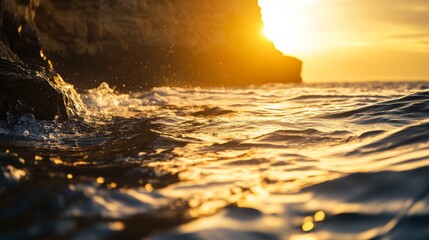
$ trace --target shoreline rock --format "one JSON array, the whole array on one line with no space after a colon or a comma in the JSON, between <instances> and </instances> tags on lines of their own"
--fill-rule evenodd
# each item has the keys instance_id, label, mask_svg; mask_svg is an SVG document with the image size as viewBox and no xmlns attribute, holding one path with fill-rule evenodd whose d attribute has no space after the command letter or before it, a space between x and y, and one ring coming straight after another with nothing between
<instances>
[{"instance_id":1,"label":"shoreline rock","mask_svg":"<svg viewBox=\"0 0 429 240\"><path fill-rule=\"evenodd\" d=\"M217 0L188 1L166 0L162 1L144 0L109 0L97 1L75 0L3 0L3 13L11 27L7 32L3 31L3 38L8 39L12 49L25 61L33 61L40 50L53 62L56 70L69 82L82 89L97 87L102 81L125 90L148 89L155 86L234 86L275 82L298 83L302 81L300 73L302 62L296 58L283 56L261 32L263 26L257 0ZM26 47L27 51L18 51Z\"/></svg>"},{"instance_id":2,"label":"shoreline rock","mask_svg":"<svg viewBox=\"0 0 429 240\"><path fill-rule=\"evenodd\" d=\"M40 120L65 120L75 116L81 115L85 109L78 95L71 85L64 82L60 76L52 70L36 65L28 65L24 63L9 49L0 41L0 120L6 120L11 125L15 124L22 115L29 114L34 115L34 118Z\"/></svg>"}]
</instances>

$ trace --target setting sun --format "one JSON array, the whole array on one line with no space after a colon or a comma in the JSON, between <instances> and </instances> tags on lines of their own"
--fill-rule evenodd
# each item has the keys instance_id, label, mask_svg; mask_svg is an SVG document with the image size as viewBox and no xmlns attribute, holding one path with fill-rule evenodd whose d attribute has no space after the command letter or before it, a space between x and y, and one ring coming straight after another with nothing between
<instances>
[{"instance_id":1,"label":"setting sun","mask_svg":"<svg viewBox=\"0 0 429 240\"><path fill-rule=\"evenodd\" d=\"M313 50L315 50L315 39L317 36L317 32L314 28L314 14L311 14L313 6L319 0L259 0L259 4L261 8L262 18L264 25L263 33L275 44L276 48L286 54L297 55Z\"/></svg>"},{"instance_id":2,"label":"setting sun","mask_svg":"<svg viewBox=\"0 0 429 240\"><path fill-rule=\"evenodd\" d=\"M379 80L417 80L427 79L429 75L427 64L429 60L429 52L428 15L429 9L428 2L419 0L402 1L380 0L376 1L364 0L333 0L329 1L317 0L258 0L264 25L263 34L274 43L275 47L286 55L291 55L304 61L303 76L304 81L356 81Z\"/></svg>"}]
</instances>

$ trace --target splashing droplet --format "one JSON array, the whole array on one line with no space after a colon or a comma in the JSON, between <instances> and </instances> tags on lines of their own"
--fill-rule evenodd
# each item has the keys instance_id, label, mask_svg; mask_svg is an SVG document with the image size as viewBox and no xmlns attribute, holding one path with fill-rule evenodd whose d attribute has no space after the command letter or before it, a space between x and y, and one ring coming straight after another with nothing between
<instances>
[{"instance_id":1,"label":"splashing droplet","mask_svg":"<svg viewBox=\"0 0 429 240\"><path fill-rule=\"evenodd\" d=\"M96 180L97 183L99 184L103 184L105 181L106 180L102 177L98 177Z\"/></svg>"},{"instance_id":2,"label":"splashing droplet","mask_svg":"<svg viewBox=\"0 0 429 240\"><path fill-rule=\"evenodd\" d=\"M323 211L319 211L315 213L314 218L315 221L318 222L324 221L326 217L325 213Z\"/></svg>"}]
</instances>

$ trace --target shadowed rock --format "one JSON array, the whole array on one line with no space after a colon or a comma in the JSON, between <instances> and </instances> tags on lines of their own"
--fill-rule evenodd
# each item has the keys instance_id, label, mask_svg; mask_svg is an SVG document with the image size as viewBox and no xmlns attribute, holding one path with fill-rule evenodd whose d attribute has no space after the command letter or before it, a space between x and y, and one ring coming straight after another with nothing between
<instances>
[{"instance_id":1,"label":"shadowed rock","mask_svg":"<svg viewBox=\"0 0 429 240\"><path fill-rule=\"evenodd\" d=\"M110 0L98 1L76 0L31 0L25 1L3 0L3 16L8 27L4 34L12 50L26 62L33 61L38 51L33 51L36 46L40 46L48 57L54 62L56 70L69 82L80 88L93 88L105 81L110 85L131 90L156 86L232 86L275 82L292 83L301 82L301 61L292 57L283 56L261 32L263 25L257 0L212 0L190 1L165 0L161 1L147 0Z\"/></svg>"},{"instance_id":2,"label":"shadowed rock","mask_svg":"<svg viewBox=\"0 0 429 240\"><path fill-rule=\"evenodd\" d=\"M54 120L52 119L64 120L77 115L84 111L81 101L72 86L64 82L58 74L51 70L38 66L25 64L11 51L0 41L0 120L7 120L10 125L15 124L20 117L26 113L33 114L36 119L43 120Z\"/></svg>"}]
</instances>

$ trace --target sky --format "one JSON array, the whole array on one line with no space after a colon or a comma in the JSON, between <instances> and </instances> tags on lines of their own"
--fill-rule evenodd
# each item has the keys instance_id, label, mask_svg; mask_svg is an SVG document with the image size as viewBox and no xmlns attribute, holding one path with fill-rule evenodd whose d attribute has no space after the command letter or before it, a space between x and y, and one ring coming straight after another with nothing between
<instances>
[{"instance_id":1,"label":"sky","mask_svg":"<svg viewBox=\"0 0 429 240\"><path fill-rule=\"evenodd\" d=\"M263 32L274 43L276 47L286 55L297 57L303 61L303 75L304 81L311 82L327 81L422 80L429 80L429 0L259 0L263 20L265 24Z\"/></svg>"}]
</instances>

